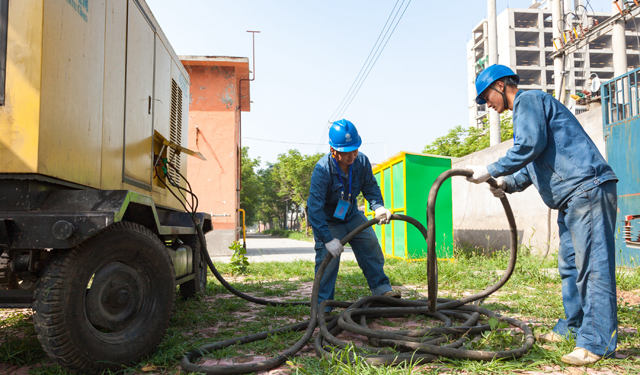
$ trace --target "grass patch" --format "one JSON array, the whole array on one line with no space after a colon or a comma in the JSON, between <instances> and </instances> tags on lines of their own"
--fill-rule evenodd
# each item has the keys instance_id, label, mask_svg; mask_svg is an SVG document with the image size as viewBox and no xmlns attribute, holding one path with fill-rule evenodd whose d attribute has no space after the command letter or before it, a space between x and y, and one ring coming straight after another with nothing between
<instances>
[{"instance_id":1,"label":"grass patch","mask_svg":"<svg viewBox=\"0 0 640 375\"><path fill-rule=\"evenodd\" d=\"M33 314L29 311L21 310L17 310L5 316L0 324L0 362L14 366L25 366L46 358L46 354L41 347L37 339L31 318Z\"/></svg>"},{"instance_id":2,"label":"grass patch","mask_svg":"<svg viewBox=\"0 0 640 375\"><path fill-rule=\"evenodd\" d=\"M313 234L310 234L305 231L284 230L278 229L271 229L261 232L264 234L285 238L289 238L295 240L313 242L314 240Z\"/></svg>"},{"instance_id":3,"label":"grass patch","mask_svg":"<svg viewBox=\"0 0 640 375\"><path fill-rule=\"evenodd\" d=\"M158 369L153 373L179 374L178 365L184 353L205 344L252 334L308 320L309 309L304 306L260 306L233 296L210 275L206 298L186 301L176 300L175 313L165 336L155 352L136 365L123 369L120 373L141 373L143 366L152 365ZM542 346L538 344L521 359L485 362L443 358L433 363L418 366L376 367L360 359L346 365L337 354L330 358L318 358L313 351L304 351L283 365L291 374L433 374L451 373L505 374L528 371L562 372L568 370L559 358L573 349L572 342ZM504 287L484 301L484 306L496 312L528 322L536 332L547 332L563 314L561 295L561 281L557 273L557 261L553 254L546 259L521 251L514 274ZM243 276L233 278L229 264L219 264L219 270L233 286L244 292L260 298L283 298L293 301L306 300L309 286L314 277L314 262L298 260L291 262L264 262L251 264ZM508 253L501 251L485 254L470 248L456 248L454 261L439 262L439 296L457 298L481 291L499 280L508 264ZM3 363L18 366L43 365L29 369L30 374L69 374L65 370L50 361L40 347L34 331L30 313L17 309L13 314L6 314L0 326L0 359ZM626 358L608 359L591 366L594 370L630 374L640 374L640 336L637 331L640 326L640 303L621 300L618 309L620 331L618 353ZM388 259L385 268L394 288L402 290L403 299L424 299L427 292L426 262L407 262L397 259ZM229 347L208 355L207 359L237 358L248 356L275 356L302 338L302 331L271 336L263 341ZM336 287L336 300L354 301L371 294L359 266L353 261L342 261ZM468 344L468 349L498 350L515 348L522 339L521 334L498 330L485 333L479 340ZM619 270L617 274L618 290L631 293L638 290L640 283L640 270ZM403 329L404 320L384 318L373 323L391 329ZM423 316L406 317L420 326L441 324Z\"/></svg>"}]
</instances>

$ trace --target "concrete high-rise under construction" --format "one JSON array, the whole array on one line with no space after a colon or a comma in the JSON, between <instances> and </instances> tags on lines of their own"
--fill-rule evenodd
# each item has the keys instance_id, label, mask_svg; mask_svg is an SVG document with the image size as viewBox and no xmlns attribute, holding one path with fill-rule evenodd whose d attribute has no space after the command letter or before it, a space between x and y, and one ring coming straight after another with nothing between
<instances>
[{"instance_id":1,"label":"concrete high-rise under construction","mask_svg":"<svg viewBox=\"0 0 640 375\"><path fill-rule=\"evenodd\" d=\"M613 14L605 12L592 12L590 7L585 20L583 16L585 8L581 6L576 9L566 9L565 13L572 12L578 17L567 17L569 24L553 25L551 9L547 6L547 2L534 2L530 8L522 9L508 8L497 16L498 56L498 63L508 66L520 76L519 89L538 89L553 94L555 89L554 64L549 55L556 50L553 39L553 26L571 30L576 26L576 33L581 29L572 20L586 22L587 26L592 26L609 18ZM612 38L611 32L600 37L577 52L565 58L565 90L572 94L589 88L590 78L597 76L602 82L614 77ZM468 79L469 126L479 126L484 118L489 116L486 105L477 105L474 100L476 96L475 83L475 76L489 65L488 19L483 19L473 28L471 39L467 42ZM628 71L640 66L638 42L640 38L640 18L626 22L625 31ZM567 94L565 103L573 109L581 111Z\"/></svg>"}]
</instances>

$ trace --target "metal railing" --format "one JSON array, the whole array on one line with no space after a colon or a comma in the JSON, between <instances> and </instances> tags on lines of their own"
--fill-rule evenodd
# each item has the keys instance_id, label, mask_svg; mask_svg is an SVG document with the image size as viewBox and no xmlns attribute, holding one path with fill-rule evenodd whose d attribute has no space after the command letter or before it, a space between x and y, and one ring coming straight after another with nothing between
<instances>
[{"instance_id":1,"label":"metal railing","mask_svg":"<svg viewBox=\"0 0 640 375\"><path fill-rule=\"evenodd\" d=\"M603 110L603 125L605 128L609 125L635 117L640 115L640 99L638 83L640 76L640 68L614 78L601 85L601 94Z\"/></svg>"}]
</instances>

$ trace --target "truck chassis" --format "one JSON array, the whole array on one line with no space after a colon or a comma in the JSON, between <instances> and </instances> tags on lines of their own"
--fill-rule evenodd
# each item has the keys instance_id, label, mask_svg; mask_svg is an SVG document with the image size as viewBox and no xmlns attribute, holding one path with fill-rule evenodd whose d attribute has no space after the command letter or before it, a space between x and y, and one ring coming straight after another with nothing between
<instances>
[{"instance_id":1,"label":"truck chassis","mask_svg":"<svg viewBox=\"0 0 640 375\"><path fill-rule=\"evenodd\" d=\"M172 313L175 290L178 284L182 298L193 298L206 288L207 269L191 214L157 206L150 197L129 190L100 190L84 188L40 175L3 174L0 180L0 308L33 308L35 329L44 350L55 360L70 370L85 373L96 373L135 362L152 351L162 339ZM205 233L212 229L210 216L198 212L195 217Z\"/></svg>"}]
</instances>

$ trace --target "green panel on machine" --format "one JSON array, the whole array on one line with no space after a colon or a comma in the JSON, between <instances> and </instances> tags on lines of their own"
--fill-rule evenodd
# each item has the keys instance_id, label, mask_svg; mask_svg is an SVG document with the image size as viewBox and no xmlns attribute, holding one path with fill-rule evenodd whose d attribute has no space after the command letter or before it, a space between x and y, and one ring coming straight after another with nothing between
<instances>
[{"instance_id":1,"label":"green panel on machine","mask_svg":"<svg viewBox=\"0 0 640 375\"><path fill-rule=\"evenodd\" d=\"M379 242L382 243L383 241L383 235L384 235L383 231L382 226L378 225L374 225L373 228ZM367 219L370 220L374 218L374 212L370 210L368 206L369 204L367 201L365 204L365 214ZM381 187L381 175L378 171L378 173L374 173L374 177L379 187L380 185Z\"/></svg>"},{"instance_id":2,"label":"green panel on machine","mask_svg":"<svg viewBox=\"0 0 640 375\"><path fill-rule=\"evenodd\" d=\"M392 166L393 190L393 209L395 210L404 208L404 162L400 161L402 162L397 163Z\"/></svg>"},{"instance_id":3,"label":"green panel on machine","mask_svg":"<svg viewBox=\"0 0 640 375\"><path fill-rule=\"evenodd\" d=\"M391 255L393 254L393 246L392 225L390 224L385 224L387 225L383 225L384 241L382 245L380 245L384 248L384 253Z\"/></svg>"},{"instance_id":4,"label":"green panel on machine","mask_svg":"<svg viewBox=\"0 0 640 375\"><path fill-rule=\"evenodd\" d=\"M393 254L395 257L404 258L405 256L405 240L406 226L406 222L397 220L391 222L394 226L394 245ZM402 211L397 212L397 214L404 214L404 212Z\"/></svg>"},{"instance_id":5,"label":"green panel on machine","mask_svg":"<svg viewBox=\"0 0 640 375\"><path fill-rule=\"evenodd\" d=\"M419 220L426 228L426 210L429 189L441 173L451 169L451 159L431 156L413 155L407 155L407 175L411 176L411 183L407 184L407 214ZM439 259L448 259L453 257L453 225L452 202L452 190L451 179L447 179L439 190L435 208L436 228L436 251ZM426 255L426 247L423 235L413 226L408 227L408 241L415 245L409 249L409 257L413 259L423 259Z\"/></svg>"},{"instance_id":6,"label":"green panel on machine","mask_svg":"<svg viewBox=\"0 0 640 375\"><path fill-rule=\"evenodd\" d=\"M391 169L388 168L383 171L383 182L384 186L383 193L383 198L385 205L385 207L390 208L391 206L392 191L391 186Z\"/></svg>"},{"instance_id":7,"label":"green panel on machine","mask_svg":"<svg viewBox=\"0 0 640 375\"><path fill-rule=\"evenodd\" d=\"M442 173L451 169L451 158L402 152L379 164L373 169L374 176L382 188L383 199L386 207L396 214L405 214L414 218L426 227L426 209L429 191L436 178ZM377 226L375 230L384 252L388 256L412 261L426 259L427 255L426 241L418 229L411 225L396 220L391 225ZM453 255L453 233L452 190L451 179L447 179L439 190L435 209L436 213L436 252L439 259L451 259ZM368 218L373 218L373 213L366 207L366 214Z\"/></svg>"},{"instance_id":8,"label":"green panel on machine","mask_svg":"<svg viewBox=\"0 0 640 375\"><path fill-rule=\"evenodd\" d=\"M383 199L386 206L389 206L391 201L391 170L386 168L383 172L383 187L384 185L383 194ZM393 242L392 233L392 229L391 225L383 225L384 240L383 245L385 249L385 253L392 254L392 240Z\"/></svg>"},{"instance_id":9,"label":"green panel on machine","mask_svg":"<svg viewBox=\"0 0 640 375\"><path fill-rule=\"evenodd\" d=\"M374 231L377 237L379 242L381 242L382 236L382 227L379 225L373 225ZM373 218L373 215L367 217L369 220Z\"/></svg>"}]
</instances>

